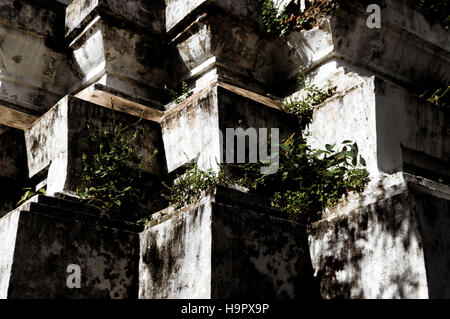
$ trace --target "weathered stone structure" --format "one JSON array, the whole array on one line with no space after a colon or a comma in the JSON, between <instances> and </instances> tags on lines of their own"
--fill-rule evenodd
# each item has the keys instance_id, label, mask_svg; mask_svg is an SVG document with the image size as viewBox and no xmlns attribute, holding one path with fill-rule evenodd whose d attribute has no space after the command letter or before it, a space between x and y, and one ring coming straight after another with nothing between
<instances>
[{"instance_id":1,"label":"weathered stone structure","mask_svg":"<svg viewBox=\"0 0 450 319\"><path fill-rule=\"evenodd\" d=\"M0 298L415 298L450 298L450 187L439 182L440 178L450 178L450 109L441 109L417 96L418 89L447 85L450 81L450 34L437 24L432 24L406 0L384 0L381 7L381 29L366 27L368 1L310 0L301 3L317 24L279 37L265 33L257 0L76 0L70 1L0 0ZM214 168L223 156L220 132L230 127L279 128L282 139L297 125L296 119L279 109L279 100L301 94L295 84L300 65L321 86L331 79L337 87L336 94L315 108L308 139L313 148L349 140L357 142L372 178L363 194L350 194L341 204L322 213L324 217L307 232L271 208L268 200L239 190L220 187L207 190L199 201L178 210L160 207L156 199L158 181L171 177L193 159L203 168ZM113 127L111 100L115 107L115 120L125 124L137 122L144 137L133 142L132 149L146 156L159 152L144 168L149 201L143 204L152 218L144 227L135 223L143 214L114 210L105 216L74 199L83 153L90 152L87 125L99 131ZM194 93L179 104L171 101L164 87L174 88L184 81ZM81 288L67 287L68 265L81 267ZM16 208L24 187L47 189L47 196L37 195ZM322 2L324 11L308 10ZM292 1L273 1L281 7Z\"/></svg>"}]
</instances>

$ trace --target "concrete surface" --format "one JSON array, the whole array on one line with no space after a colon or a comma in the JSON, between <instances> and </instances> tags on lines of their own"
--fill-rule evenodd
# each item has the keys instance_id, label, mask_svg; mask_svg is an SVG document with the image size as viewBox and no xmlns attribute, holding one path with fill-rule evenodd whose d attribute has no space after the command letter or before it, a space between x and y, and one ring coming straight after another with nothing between
<instances>
[{"instance_id":1,"label":"concrete surface","mask_svg":"<svg viewBox=\"0 0 450 319\"><path fill-rule=\"evenodd\" d=\"M66 96L47 113L31 126L25 133L29 176L32 177L42 171L48 169L47 180L47 190L49 195L60 193L74 194L78 177L81 172L81 154L93 151L88 139L90 132L101 132L106 129L111 129L113 124L112 110L79 99L72 96ZM151 158L157 148L159 154L142 168L144 172L157 176L165 172L164 153L161 136L161 130L158 123L143 120L137 125L143 132L134 142L132 146L134 150L145 158ZM139 118L115 111L116 121L128 125L138 122ZM135 131L131 129L124 133L130 138ZM90 124L91 130L86 127Z\"/></svg>"},{"instance_id":2,"label":"concrete surface","mask_svg":"<svg viewBox=\"0 0 450 319\"><path fill-rule=\"evenodd\" d=\"M306 251L304 232L295 224L271 215L269 209L263 205L261 199L254 204L255 199L242 193L227 189L211 190L201 201L176 211L162 213L148 224L145 231L140 235L141 247L140 261L139 298L188 298L192 299L201 298L257 298L304 298L311 297L311 266ZM247 202L244 209L242 202Z\"/></svg>"},{"instance_id":3,"label":"concrete surface","mask_svg":"<svg viewBox=\"0 0 450 319\"><path fill-rule=\"evenodd\" d=\"M401 298L405 299L440 298L448 298L449 262L450 243L447 232L450 207L450 188L430 181L425 181L406 175L403 184L403 191L396 194L383 194L375 203L368 205L358 205L359 208L343 214L333 215L312 225L309 235L309 246L316 279L320 288L320 293L323 298L382 298L386 299Z\"/></svg>"},{"instance_id":4,"label":"concrete surface","mask_svg":"<svg viewBox=\"0 0 450 319\"><path fill-rule=\"evenodd\" d=\"M70 205L61 205L65 208L50 207L39 203L40 199L35 197L21 207L0 219L1 254L0 255L0 298L17 299L85 299L135 298L137 294L137 277L138 237L137 233L123 230L120 223L113 227L105 225L103 221L97 217L86 220L86 213L72 211ZM67 279L69 275L67 268L71 263L81 267L81 287L72 289L67 288Z\"/></svg>"},{"instance_id":5,"label":"concrete surface","mask_svg":"<svg viewBox=\"0 0 450 319\"><path fill-rule=\"evenodd\" d=\"M383 174L391 174L401 171L405 171L432 178L446 177L450 176L449 165L450 158L449 111L442 109L415 96L395 85L375 77L360 79L360 83L334 96L315 109L312 123L308 129L310 142L313 147L323 149L325 145L337 143L338 147L345 139L357 142L362 156L366 159L369 171L374 179ZM340 79L337 86L344 80Z\"/></svg>"}]
</instances>

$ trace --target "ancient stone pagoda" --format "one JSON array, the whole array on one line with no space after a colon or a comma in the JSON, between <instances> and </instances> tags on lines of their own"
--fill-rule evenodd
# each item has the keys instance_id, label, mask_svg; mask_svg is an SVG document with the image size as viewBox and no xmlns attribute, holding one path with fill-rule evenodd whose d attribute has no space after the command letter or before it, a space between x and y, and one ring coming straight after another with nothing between
<instances>
[{"instance_id":1,"label":"ancient stone pagoda","mask_svg":"<svg viewBox=\"0 0 450 319\"><path fill-rule=\"evenodd\" d=\"M407 0L384 0L380 6L381 27L368 28L368 1L318 0L312 1L274 1L277 6L298 5L316 23L275 37L266 32L257 0L0 0L0 298L342 298L450 298L450 188L439 181L450 178L450 110L439 108L419 96L420 89L450 84L450 32L430 21ZM100 131L112 127L115 120L128 125L143 117L138 125L144 136L132 145L143 154L157 154L143 170L149 198L158 192L158 181L172 177L193 160L202 168L214 167L221 156L221 132L233 127L280 128L280 138L286 138L297 120L279 109L279 100L299 94L296 82L300 67L320 86L331 80L338 87L334 95L315 108L308 139L314 148L347 140L356 141L367 163L371 181L362 194L351 194L337 206L322 213L323 219L313 224L308 232L271 208L269 200L234 188L217 187L204 192L201 200L177 210L161 206L155 198L147 207L148 224L140 225L136 221L144 216L133 211L116 210L104 215L77 200L76 181L80 173L82 153L92 152L87 124ZM171 100L164 86L174 88L184 82L192 93L179 104ZM24 187L46 190L46 195L35 195L17 208ZM70 265L79 267L80 287L69 286ZM111 100L115 107L114 122Z\"/></svg>"}]
</instances>

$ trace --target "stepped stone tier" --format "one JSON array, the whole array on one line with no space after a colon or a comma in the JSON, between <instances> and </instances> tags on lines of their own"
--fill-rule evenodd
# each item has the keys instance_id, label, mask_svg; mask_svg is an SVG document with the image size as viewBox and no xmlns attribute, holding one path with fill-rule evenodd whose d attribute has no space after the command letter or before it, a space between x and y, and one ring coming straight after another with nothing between
<instances>
[{"instance_id":1,"label":"stepped stone tier","mask_svg":"<svg viewBox=\"0 0 450 319\"><path fill-rule=\"evenodd\" d=\"M274 1L280 10L286 5L298 5L314 23L303 29L277 36L266 33L257 1L249 0L76 0L72 1L0 0L0 298L297 298L450 298L450 188L441 182L450 178L450 112L419 97L424 91L450 84L450 32L431 22L407 0L384 0L381 5L381 28L367 28L369 1L328 0ZM280 109L280 100L304 95L296 82L300 67L319 87L331 80L337 92L315 108L312 122L308 129L308 141L314 149L346 140L356 141L369 169L371 181L362 194L351 194L336 206L322 212L322 219L305 229L271 208L269 199L250 194L244 189L214 187L203 192L199 200L180 209L165 207L160 199L161 181L171 181L193 160L202 168L214 168L224 159L226 128L279 129L281 141L298 128L298 120ZM137 122L143 137L132 144L134 152L150 157L158 149L158 154L142 168L147 201L138 203L145 213L129 208L102 213L76 199L82 154L96 151L88 138L90 132L113 128L114 120L125 125ZM176 89L184 82L193 93L177 104L164 88ZM68 287L70 264L80 267L80 287ZM47 190L46 195L35 195L17 207L25 188ZM143 217L149 217L145 226L136 222Z\"/></svg>"},{"instance_id":2,"label":"stepped stone tier","mask_svg":"<svg viewBox=\"0 0 450 319\"><path fill-rule=\"evenodd\" d=\"M221 187L206 191L204 198L199 202L179 210L168 209L157 213L140 235L139 298L221 298L306 298L312 289L312 270L305 233L299 226L279 217L279 213L270 209L264 199Z\"/></svg>"},{"instance_id":3,"label":"stepped stone tier","mask_svg":"<svg viewBox=\"0 0 450 319\"><path fill-rule=\"evenodd\" d=\"M29 177L33 178L45 171L44 177L48 194L53 195L59 193L76 194L76 179L81 173L81 163L82 155L90 152L89 145L89 136L94 132L102 133L106 130L113 130L114 120L131 126L136 118L123 113L118 113L113 115L113 111L107 108L100 108L91 103L69 95L62 99L50 110L36 121L24 132L25 136ZM161 128L157 122L144 120L140 121L137 128L142 131L142 137L133 141L132 146L135 152L146 158L151 158L156 149L163 149L162 144ZM154 158L143 166L142 170L147 173L158 176L163 174L166 170L163 158L165 152L161 152ZM124 138L131 139L135 131L126 131Z\"/></svg>"},{"instance_id":4,"label":"stepped stone tier","mask_svg":"<svg viewBox=\"0 0 450 319\"><path fill-rule=\"evenodd\" d=\"M326 143L339 143L347 139L357 142L361 152L368 164L368 169L374 178L384 174L390 174L402 171L416 173L431 178L450 177L450 124L448 110L442 110L402 88L383 79L374 76L363 80L357 84L337 94L318 107L315 111L314 120L309 129L311 144L317 148L324 148Z\"/></svg>"},{"instance_id":5,"label":"stepped stone tier","mask_svg":"<svg viewBox=\"0 0 450 319\"><path fill-rule=\"evenodd\" d=\"M0 287L0 297L17 299L66 298L132 298L137 295L137 262L140 227L124 220L104 219L80 205L66 200L37 196L1 219L0 224L0 236L2 245ZM65 281L67 267L72 264L80 265L82 272L82 284L86 289L68 289Z\"/></svg>"},{"instance_id":6,"label":"stepped stone tier","mask_svg":"<svg viewBox=\"0 0 450 319\"><path fill-rule=\"evenodd\" d=\"M71 68L72 62L67 53L67 49L63 43L64 14L65 6L55 1L19 1L7 0L1 2L0 18L2 22L0 26L0 84L0 109L2 113L0 124L24 129L59 100L67 94L69 89L78 81L77 73Z\"/></svg>"}]
</instances>

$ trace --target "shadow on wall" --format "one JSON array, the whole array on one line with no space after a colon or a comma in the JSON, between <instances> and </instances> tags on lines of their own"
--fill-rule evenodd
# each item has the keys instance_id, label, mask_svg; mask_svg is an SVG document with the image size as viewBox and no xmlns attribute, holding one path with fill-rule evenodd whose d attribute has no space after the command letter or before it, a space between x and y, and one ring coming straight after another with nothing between
<instances>
[{"instance_id":1,"label":"shadow on wall","mask_svg":"<svg viewBox=\"0 0 450 319\"><path fill-rule=\"evenodd\" d=\"M0 136L0 218L2 217L14 209L21 196L28 170L27 169L25 145L25 140L23 131L17 129L1 127Z\"/></svg>"},{"instance_id":2,"label":"shadow on wall","mask_svg":"<svg viewBox=\"0 0 450 319\"><path fill-rule=\"evenodd\" d=\"M413 192L420 200L418 203L418 215L420 223L419 227L422 237L426 271L427 275L428 291L430 298L450 298L450 234L448 230L450 229L450 202L448 199L440 198L414 190Z\"/></svg>"},{"instance_id":3,"label":"shadow on wall","mask_svg":"<svg viewBox=\"0 0 450 319\"><path fill-rule=\"evenodd\" d=\"M406 192L354 211L330 221L323 220L315 224L311 230L309 240L313 266L316 271L315 278L318 282L321 298L357 298L448 298L450 294L448 283L450 279L450 237L447 230L450 229L450 202L414 189L411 185L410 190Z\"/></svg>"}]
</instances>

